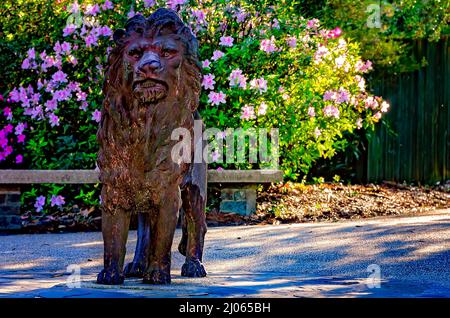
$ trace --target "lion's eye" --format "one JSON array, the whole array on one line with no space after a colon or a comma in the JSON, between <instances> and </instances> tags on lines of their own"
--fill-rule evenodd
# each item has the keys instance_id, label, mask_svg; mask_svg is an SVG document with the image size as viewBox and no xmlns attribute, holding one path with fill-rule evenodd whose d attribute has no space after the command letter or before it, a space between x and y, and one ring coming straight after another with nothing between
<instances>
[{"instance_id":1,"label":"lion's eye","mask_svg":"<svg viewBox=\"0 0 450 318\"><path fill-rule=\"evenodd\" d=\"M177 51L172 49L166 49L162 51L161 56L166 58L171 56L175 54L176 54Z\"/></svg>"},{"instance_id":2,"label":"lion's eye","mask_svg":"<svg viewBox=\"0 0 450 318\"><path fill-rule=\"evenodd\" d=\"M142 51L138 49L133 49L129 51L128 54L134 58L140 58L142 55Z\"/></svg>"}]
</instances>

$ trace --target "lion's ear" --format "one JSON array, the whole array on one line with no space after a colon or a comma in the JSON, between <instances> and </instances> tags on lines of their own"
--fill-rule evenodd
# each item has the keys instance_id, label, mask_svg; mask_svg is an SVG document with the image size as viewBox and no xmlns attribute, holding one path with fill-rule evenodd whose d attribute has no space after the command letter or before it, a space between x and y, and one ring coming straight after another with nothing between
<instances>
[{"instance_id":1,"label":"lion's ear","mask_svg":"<svg viewBox=\"0 0 450 318\"><path fill-rule=\"evenodd\" d=\"M113 35L113 38L116 44L120 45L123 44L123 41L126 35L126 31L122 29L119 29L115 31Z\"/></svg>"}]
</instances>

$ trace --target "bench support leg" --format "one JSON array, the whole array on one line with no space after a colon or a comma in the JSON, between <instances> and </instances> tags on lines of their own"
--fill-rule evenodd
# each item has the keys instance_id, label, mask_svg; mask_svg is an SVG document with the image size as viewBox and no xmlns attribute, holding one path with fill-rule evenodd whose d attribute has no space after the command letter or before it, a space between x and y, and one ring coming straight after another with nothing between
<instances>
[{"instance_id":1,"label":"bench support leg","mask_svg":"<svg viewBox=\"0 0 450 318\"><path fill-rule=\"evenodd\" d=\"M0 231L5 230L17 230L21 228L20 209L20 197L21 193L20 191L20 187L16 185L0 185Z\"/></svg>"},{"instance_id":2,"label":"bench support leg","mask_svg":"<svg viewBox=\"0 0 450 318\"><path fill-rule=\"evenodd\" d=\"M220 211L226 213L234 213L247 216L256 213L256 185L241 186L235 185L237 186L228 187L221 190L221 196Z\"/></svg>"}]
</instances>

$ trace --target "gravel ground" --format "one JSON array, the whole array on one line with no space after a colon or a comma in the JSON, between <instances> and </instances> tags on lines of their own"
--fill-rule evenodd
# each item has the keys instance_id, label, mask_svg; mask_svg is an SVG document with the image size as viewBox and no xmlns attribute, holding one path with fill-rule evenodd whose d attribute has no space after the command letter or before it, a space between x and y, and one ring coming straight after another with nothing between
<instances>
[{"instance_id":1,"label":"gravel ground","mask_svg":"<svg viewBox=\"0 0 450 318\"><path fill-rule=\"evenodd\" d=\"M442 210L411 217L387 217L362 220L269 226L248 226L211 228L207 234L205 250L205 264L210 276L205 279L183 279L178 276L183 260L179 253L175 252L176 242L174 244L173 263L174 284L169 287L144 286L137 281L131 281L123 288L101 288L91 283L102 264L102 240L99 232L78 233L0 236L0 295L14 297L101 297L105 295L123 297L141 296L148 297L206 296L215 297L253 297L257 296L282 297L429 297L433 296L450 297L450 210ZM80 265L83 284L81 289L71 290L59 284L66 282L66 267L71 264ZM374 264L381 272L381 288L370 289L366 283L369 276L368 267ZM135 233L131 231L127 258L131 259L135 241ZM176 241L180 235L177 231Z\"/></svg>"}]
</instances>

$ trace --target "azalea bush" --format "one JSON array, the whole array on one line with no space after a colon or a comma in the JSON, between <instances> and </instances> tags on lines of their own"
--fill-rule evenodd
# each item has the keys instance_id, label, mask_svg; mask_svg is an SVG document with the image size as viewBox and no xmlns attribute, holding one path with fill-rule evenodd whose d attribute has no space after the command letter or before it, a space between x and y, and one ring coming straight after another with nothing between
<instances>
[{"instance_id":1,"label":"azalea bush","mask_svg":"<svg viewBox=\"0 0 450 318\"><path fill-rule=\"evenodd\" d=\"M97 149L95 134L100 117L102 98L101 88L107 54L111 48L113 29L124 25L126 19L138 14L150 15L157 7L166 6L178 11L200 42L200 55L203 71L202 92L199 109L207 127L215 127L223 132L228 128L279 128L280 151L280 167L288 178L293 180L306 176L317 159L331 157L348 146L351 137L358 129L371 129L389 107L386 102L366 91L365 74L373 68L371 61L360 60L358 43L346 39L339 26L324 28L318 19L306 19L296 13L296 1L228 1L214 0L192 1L175 0L159 1L37 1L5 1L0 13L3 26L1 47L6 56L0 62L3 68L0 127L0 168L45 169L94 169ZM38 211L70 204L98 205L98 186L82 185L75 187L55 185L32 186L23 196L24 205ZM214 162L209 168L259 168L259 164L229 164ZM225 138L226 133L221 133L219 138Z\"/></svg>"}]
</instances>

